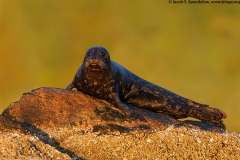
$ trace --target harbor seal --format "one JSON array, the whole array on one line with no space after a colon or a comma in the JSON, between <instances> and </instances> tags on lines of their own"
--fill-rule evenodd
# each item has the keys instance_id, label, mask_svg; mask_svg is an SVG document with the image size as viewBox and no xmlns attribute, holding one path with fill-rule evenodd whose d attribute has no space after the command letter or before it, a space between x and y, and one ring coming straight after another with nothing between
<instances>
[{"instance_id":1,"label":"harbor seal","mask_svg":"<svg viewBox=\"0 0 240 160\"><path fill-rule=\"evenodd\" d=\"M212 124L216 126L222 126L222 119L226 118L226 114L222 111L218 109L210 107L207 105L198 103L189 99L185 98L170 91L147 81L143 79L136 75L117 63L111 60L108 52L105 48L96 46L91 48L87 50L83 63L78 70L73 80L66 88L66 89L70 90L74 88L81 92L89 95L95 98L102 99L107 101L120 108L125 114L130 116L132 113L131 107L127 106L129 104L149 110L155 112L159 112L170 116L176 119L191 117L196 118L204 122Z\"/></svg>"}]
</instances>

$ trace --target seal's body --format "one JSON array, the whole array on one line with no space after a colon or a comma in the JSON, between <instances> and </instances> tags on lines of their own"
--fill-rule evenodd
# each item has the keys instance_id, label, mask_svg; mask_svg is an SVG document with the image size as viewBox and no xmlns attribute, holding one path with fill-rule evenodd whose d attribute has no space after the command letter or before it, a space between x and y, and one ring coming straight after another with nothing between
<instances>
[{"instance_id":1,"label":"seal's body","mask_svg":"<svg viewBox=\"0 0 240 160\"><path fill-rule=\"evenodd\" d=\"M78 70L72 82L68 85L66 89L70 89L75 88L79 91L89 95L93 97L106 100L122 109L126 115L131 115L131 108L126 104L131 104L137 107L139 107L155 112L160 112L167 115L171 116L176 119L190 117L196 118L201 120L205 122L211 123L217 126L222 126L222 119L226 118L226 114L222 111L218 109L210 107L207 105L201 104L180 96L161 87L151 83L139 77L115 62L111 60L108 52L105 48L101 47L91 47L86 53L82 66Z\"/></svg>"}]
</instances>

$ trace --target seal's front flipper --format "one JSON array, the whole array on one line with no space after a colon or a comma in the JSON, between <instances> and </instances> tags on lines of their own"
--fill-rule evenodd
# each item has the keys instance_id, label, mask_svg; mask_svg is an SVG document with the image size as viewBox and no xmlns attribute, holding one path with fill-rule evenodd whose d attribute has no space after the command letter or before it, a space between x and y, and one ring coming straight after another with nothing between
<instances>
[{"instance_id":1,"label":"seal's front flipper","mask_svg":"<svg viewBox=\"0 0 240 160\"><path fill-rule=\"evenodd\" d=\"M71 83L64 89L68 90L72 90L74 88L74 84L72 83Z\"/></svg>"},{"instance_id":2,"label":"seal's front flipper","mask_svg":"<svg viewBox=\"0 0 240 160\"><path fill-rule=\"evenodd\" d=\"M112 98L113 102L112 103L122 110L126 116L127 116L131 117L133 114L133 109L132 109L122 102L121 101L117 94L112 94Z\"/></svg>"}]
</instances>

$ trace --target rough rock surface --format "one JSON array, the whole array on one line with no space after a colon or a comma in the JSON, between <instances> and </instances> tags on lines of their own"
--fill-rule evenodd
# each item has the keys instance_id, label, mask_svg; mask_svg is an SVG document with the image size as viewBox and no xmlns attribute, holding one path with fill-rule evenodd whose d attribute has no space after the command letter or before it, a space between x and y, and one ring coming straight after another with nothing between
<instances>
[{"instance_id":1,"label":"rough rock surface","mask_svg":"<svg viewBox=\"0 0 240 160\"><path fill-rule=\"evenodd\" d=\"M24 94L18 102L13 103L4 111L0 117L0 159L101 159L240 159L240 135L236 133L229 133L213 126L202 122L186 121L180 121L162 114L158 114L132 106L128 106L134 108L134 117L126 117L121 110L104 101L95 99L76 91L68 91L63 89L49 88L40 88Z\"/></svg>"}]
</instances>

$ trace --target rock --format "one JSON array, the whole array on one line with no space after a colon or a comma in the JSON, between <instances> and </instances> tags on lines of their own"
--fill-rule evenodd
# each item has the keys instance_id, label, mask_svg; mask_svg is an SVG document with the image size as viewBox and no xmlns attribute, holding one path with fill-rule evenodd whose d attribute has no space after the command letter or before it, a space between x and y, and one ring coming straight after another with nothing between
<instances>
[{"instance_id":1,"label":"rock","mask_svg":"<svg viewBox=\"0 0 240 160\"><path fill-rule=\"evenodd\" d=\"M231 158L229 159L239 158L240 152L240 135L235 133L229 133L211 125L202 122L194 121L180 121L159 113L155 113L132 106L134 113L132 117L125 116L121 110L102 100L95 99L80 92L54 88L40 88L24 94L18 102L13 103L4 111L0 117L0 159L30 159L34 158L47 159L144 159L165 159L169 158L176 159L192 159L201 158L212 159Z\"/></svg>"},{"instance_id":2,"label":"rock","mask_svg":"<svg viewBox=\"0 0 240 160\"><path fill-rule=\"evenodd\" d=\"M77 126L84 131L93 130L93 131L106 132L109 130L117 130L121 132L127 132L129 131L143 128L144 129L156 129L161 130L166 129L169 125L178 124L181 122L162 114L156 114L149 111L143 110L138 108L134 108L135 115L130 118L125 116L122 111L115 107L105 101L94 99L80 92L74 91L70 91L62 89L50 88L40 88L24 94L18 102L12 104L3 112L2 116L6 118L14 121L20 123L26 123L36 127L40 129L45 130L67 126Z\"/></svg>"}]
</instances>

